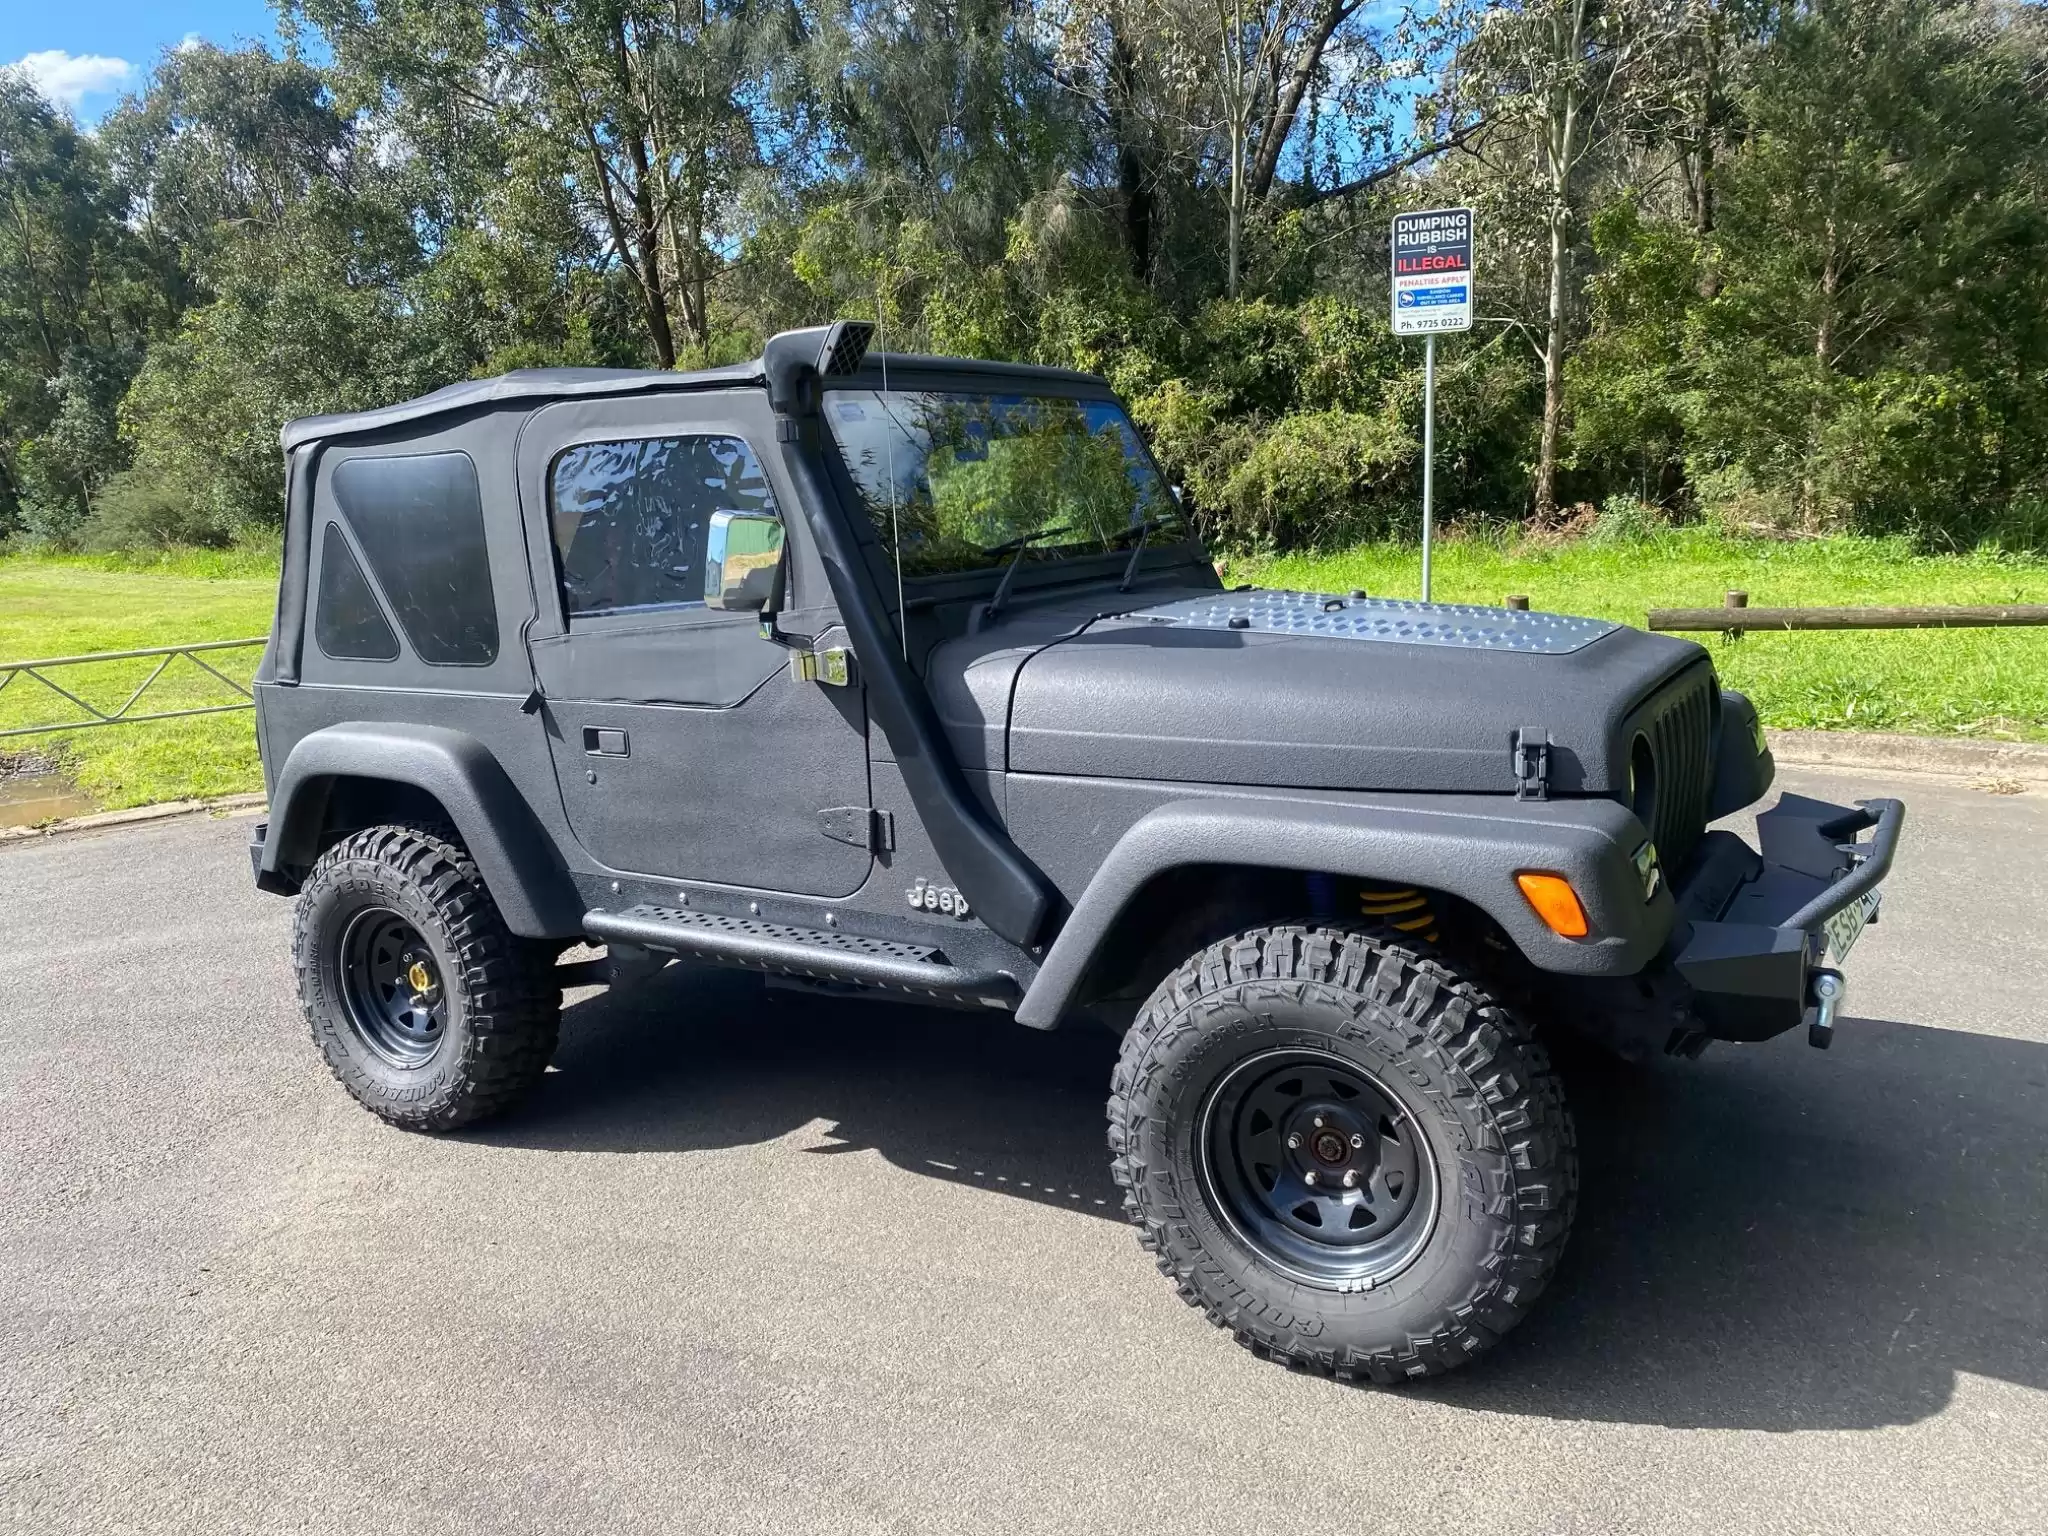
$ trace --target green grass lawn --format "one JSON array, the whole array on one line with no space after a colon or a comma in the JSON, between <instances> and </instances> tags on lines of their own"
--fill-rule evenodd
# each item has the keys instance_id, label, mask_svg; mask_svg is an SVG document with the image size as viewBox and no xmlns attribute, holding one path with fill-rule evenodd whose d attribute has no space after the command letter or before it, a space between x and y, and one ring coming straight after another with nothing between
<instances>
[{"instance_id":1,"label":"green grass lawn","mask_svg":"<svg viewBox=\"0 0 2048 1536\"><path fill-rule=\"evenodd\" d=\"M2048 602L2048 560L1992 555L1921 558L1897 543L1839 539L1810 543L1732 543L1678 532L1645 543L1542 546L1453 538L1438 545L1434 593L1440 600L1498 603L1509 593L1526 593L1536 607L1640 623L1651 606L1717 606L1728 588L1746 589L1754 606ZM2038 629L1751 635L1739 642L1703 636L1725 680L1756 698L1769 725L1962 735L2048 741L2048 628ZM261 552L181 555L154 562L104 558L0 558L0 659L13 660L263 634L270 623L276 583L274 562ZM0 752L54 755L88 796L108 809L261 788L251 715L238 713L0 741ZM1276 586L1412 597L1419 587L1419 550L1386 544L1328 556L1293 556L1235 564L1230 576ZM132 661L55 673L58 680L108 709L122 701L155 663ZM77 718L71 705L20 678L0 695L0 727ZM178 660L151 694L156 709L229 701L222 685ZM209 659L245 682L259 654L254 649Z\"/></svg>"},{"instance_id":2,"label":"green grass lawn","mask_svg":"<svg viewBox=\"0 0 2048 1536\"><path fill-rule=\"evenodd\" d=\"M267 633L275 603L276 571L260 556L203 553L150 564L106 559L0 558L0 660L23 660L214 639L246 638ZM107 809L262 788L251 714L244 712L0 740L0 754L32 753L55 758L85 794ZM162 658L57 669L50 678L106 710L119 706ZM188 708L235 701L231 690L179 658L137 706L137 711ZM28 677L18 676L0 695L0 728L82 718L77 708ZM208 655L209 664L246 684L261 653L255 648Z\"/></svg>"},{"instance_id":3,"label":"green grass lawn","mask_svg":"<svg viewBox=\"0 0 2048 1536\"><path fill-rule=\"evenodd\" d=\"M2000 555L1916 556L1901 542L1840 538L1804 543L1730 542L1691 532L1676 532L1642 543L1538 545L1455 539L1440 543L1433 554L1433 595L1437 600L1500 604L1508 594L1526 594L1535 608L1642 624L1650 607L1718 607L1728 589L1746 589L1752 606L1832 606L2048 603L2048 559ZM2048 627L2021 629L1751 634L1738 641L1701 634L1725 682L1753 697L1768 725L2048 741ZM1419 593L1420 551L1415 545L1377 545L1328 556L1294 556L1235 563L1230 577L1269 586L1340 592L1361 587L1379 596L1412 597Z\"/></svg>"}]
</instances>

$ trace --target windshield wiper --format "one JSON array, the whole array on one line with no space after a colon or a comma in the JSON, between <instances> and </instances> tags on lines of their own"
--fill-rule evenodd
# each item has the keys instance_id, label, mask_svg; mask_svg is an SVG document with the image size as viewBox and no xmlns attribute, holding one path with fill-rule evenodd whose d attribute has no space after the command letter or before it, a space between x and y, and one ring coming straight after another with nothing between
<instances>
[{"instance_id":1,"label":"windshield wiper","mask_svg":"<svg viewBox=\"0 0 2048 1536\"><path fill-rule=\"evenodd\" d=\"M982 611L983 625L995 622L1001 615L1024 554L1033 546L1050 538L1079 532L1069 524L1042 528L981 551L986 556L1012 555L995 593ZM1119 528L1108 536L1108 540L1119 540L1134 533L1138 535L1138 544L1125 568L1117 590L1127 591L1149 533L1176 520L1172 514L1151 517Z\"/></svg>"},{"instance_id":2,"label":"windshield wiper","mask_svg":"<svg viewBox=\"0 0 2048 1536\"><path fill-rule=\"evenodd\" d=\"M1128 592L1150 533L1168 525L1177 519L1172 513L1150 517L1119 530L1117 537L1125 536L1134 531L1138 534L1138 540L1125 567L1116 590L1120 593Z\"/></svg>"},{"instance_id":3,"label":"windshield wiper","mask_svg":"<svg viewBox=\"0 0 2048 1536\"><path fill-rule=\"evenodd\" d=\"M983 624L991 624L999 617L1024 554L1035 544L1047 539L1075 532L1069 525L1055 525L1035 530L981 552L991 557L1009 553L1012 557L1004 572L998 587L983 611Z\"/></svg>"}]
</instances>

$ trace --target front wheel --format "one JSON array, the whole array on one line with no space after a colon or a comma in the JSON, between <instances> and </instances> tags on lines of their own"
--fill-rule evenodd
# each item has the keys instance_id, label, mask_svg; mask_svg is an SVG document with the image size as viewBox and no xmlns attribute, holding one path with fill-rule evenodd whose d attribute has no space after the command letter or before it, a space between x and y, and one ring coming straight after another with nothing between
<instances>
[{"instance_id":1,"label":"front wheel","mask_svg":"<svg viewBox=\"0 0 2048 1536\"><path fill-rule=\"evenodd\" d=\"M1556 1268L1573 1214L1577 1179L1575 1131L1547 1057L1522 1026L1467 976L1374 930L1282 925L1239 934L1196 955L1156 989L1125 1038L1109 1104L1109 1140L1127 1211L1181 1296L1255 1352L1334 1377L1390 1382L1434 1374L1473 1359L1519 1320Z\"/></svg>"}]
</instances>

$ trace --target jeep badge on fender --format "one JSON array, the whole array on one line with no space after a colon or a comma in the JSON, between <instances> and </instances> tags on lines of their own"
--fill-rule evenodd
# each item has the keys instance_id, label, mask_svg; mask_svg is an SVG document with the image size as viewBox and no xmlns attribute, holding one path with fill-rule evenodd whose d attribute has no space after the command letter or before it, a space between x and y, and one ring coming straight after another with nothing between
<instances>
[{"instance_id":1,"label":"jeep badge on fender","mask_svg":"<svg viewBox=\"0 0 2048 1536\"><path fill-rule=\"evenodd\" d=\"M915 908L963 919L971 915L966 897L950 887L939 887L920 878L908 893L909 904Z\"/></svg>"}]
</instances>

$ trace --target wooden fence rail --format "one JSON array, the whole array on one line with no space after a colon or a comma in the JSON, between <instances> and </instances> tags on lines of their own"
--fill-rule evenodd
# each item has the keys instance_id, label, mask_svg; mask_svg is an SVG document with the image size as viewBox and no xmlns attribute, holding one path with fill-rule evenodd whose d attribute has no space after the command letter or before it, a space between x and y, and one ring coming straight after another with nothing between
<instances>
[{"instance_id":1,"label":"wooden fence rail","mask_svg":"<svg viewBox=\"0 0 2048 1536\"><path fill-rule=\"evenodd\" d=\"M1749 607L1747 592L1729 591L1721 608L1651 609L1645 626L1652 631L1673 632L1721 631L1736 636L1750 630L1793 631L1940 629L1963 627L2008 627L2048 625L2048 605L2013 605L1837 608Z\"/></svg>"}]
</instances>

